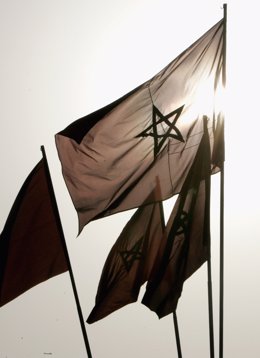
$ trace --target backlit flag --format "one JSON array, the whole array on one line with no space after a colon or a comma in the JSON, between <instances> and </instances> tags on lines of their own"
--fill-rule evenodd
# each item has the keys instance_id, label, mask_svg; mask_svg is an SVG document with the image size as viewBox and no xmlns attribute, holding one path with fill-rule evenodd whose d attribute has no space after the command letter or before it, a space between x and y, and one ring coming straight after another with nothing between
<instances>
[{"instance_id":1,"label":"backlit flag","mask_svg":"<svg viewBox=\"0 0 260 358\"><path fill-rule=\"evenodd\" d=\"M36 285L52 277L62 273L68 270L67 263L65 256L59 231L56 222L49 190L45 165L42 159L31 172L24 183L14 203L0 237L0 306L2 306Z\"/></svg>"},{"instance_id":2,"label":"backlit flag","mask_svg":"<svg viewBox=\"0 0 260 358\"><path fill-rule=\"evenodd\" d=\"M181 295L184 281L194 273L209 257L210 239L210 148L207 130L205 127L205 132L198 150L193 164L173 209L172 213L167 224L165 234L161 243L160 253L157 260L154 274L147 283L146 291L144 296L142 302L153 311L161 318L175 311L177 306L178 300Z\"/></svg>"},{"instance_id":3,"label":"backlit flag","mask_svg":"<svg viewBox=\"0 0 260 358\"><path fill-rule=\"evenodd\" d=\"M147 204L146 197L152 202L156 200L151 195L156 185L156 176L159 176L163 200L179 192L192 164L203 134L203 115L208 116L211 145L211 152L213 152L215 130L217 127L218 113L214 113L216 93L220 83L223 63L223 21L221 20L167 66L155 76L126 95L105 107L74 122L56 135L56 144L62 167L64 179L79 217L79 232L89 221L121 211ZM217 164L212 161L212 168Z\"/></svg>"},{"instance_id":4,"label":"backlit flag","mask_svg":"<svg viewBox=\"0 0 260 358\"><path fill-rule=\"evenodd\" d=\"M138 208L123 230L110 252L103 269L96 297L96 304L86 322L92 323L101 319L124 306L130 303L137 301L140 288L147 280L151 274L161 241L164 228L164 223L162 215L162 204L159 202Z\"/></svg>"}]
</instances>

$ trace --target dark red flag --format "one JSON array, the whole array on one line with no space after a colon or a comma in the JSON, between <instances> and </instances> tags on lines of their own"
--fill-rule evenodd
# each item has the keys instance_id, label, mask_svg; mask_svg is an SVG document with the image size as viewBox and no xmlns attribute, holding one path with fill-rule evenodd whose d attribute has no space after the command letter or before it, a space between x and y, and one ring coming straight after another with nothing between
<instances>
[{"instance_id":1,"label":"dark red flag","mask_svg":"<svg viewBox=\"0 0 260 358\"><path fill-rule=\"evenodd\" d=\"M145 281L150 277L157 254L161 242L164 225L161 208L161 203L155 203L139 208L134 214L123 230L110 252L103 269L96 297L96 303L87 321L89 324L101 319L124 306L137 300L140 288Z\"/></svg>"},{"instance_id":2,"label":"dark red flag","mask_svg":"<svg viewBox=\"0 0 260 358\"><path fill-rule=\"evenodd\" d=\"M208 133L205 119L205 132L201 142L194 162L179 195L167 224L165 234L162 240L158 259L156 263L154 274L148 281L145 294L143 298L142 303L157 313L159 318L163 317L176 310L177 304L183 288L184 281L194 273L209 257L210 233L210 176L211 172L210 163L210 147Z\"/></svg>"},{"instance_id":3,"label":"dark red flag","mask_svg":"<svg viewBox=\"0 0 260 358\"><path fill-rule=\"evenodd\" d=\"M56 143L64 178L79 218L79 232L89 221L121 211L131 209L147 203L148 196L151 204L155 199L151 195L156 186L157 175L161 184L161 201L179 192L194 160L203 132L203 123L202 118L205 114L209 120L211 151L213 153L214 136L218 115L213 113L215 108L214 99L221 76L223 61L223 20L221 20L192 45L155 76L131 92L107 106L74 122L56 135Z\"/></svg>"},{"instance_id":4,"label":"dark red flag","mask_svg":"<svg viewBox=\"0 0 260 358\"><path fill-rule=\"evenodd\" d=\"M1 306L12 300L34 286L54 276L62 273L68 270L61 239L52 205L52 201L49 190L45 165L42 159L31 172L24 183L14 203L0 237L0 306Z\"/></svg>"}]
</instances>

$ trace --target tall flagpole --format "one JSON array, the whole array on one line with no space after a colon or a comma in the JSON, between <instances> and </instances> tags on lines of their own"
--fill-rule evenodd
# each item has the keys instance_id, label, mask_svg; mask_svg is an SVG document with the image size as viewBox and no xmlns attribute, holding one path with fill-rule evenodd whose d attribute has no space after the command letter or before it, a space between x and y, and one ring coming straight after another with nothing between
<instances>
[{"instance_id":1,"label":"tall flagpole","mask_svg":"<svg viewBox=\"0 0 260 358\"><path fill-rule=\"evenodd\" d=\"M178 323L176 311L174 312L173 313L173 320L175 329L176 345L177 346L178 358L182 358L182 354L180 338L179 334Z\"/></svg>"},{"instance_id":2,"label":"tall flagpole","mask_svg":"<svg viewBox=\"0 0 260 358\"><path fill-rule=\"evenodd\" d=\"M178 358L182 358L182 354L180 338L179 333L178 323L176 311L174 312L173 313L173 319L175 334L177 351L178 353ZM158 194L158 201L160 197L161 199L161 191L160 182L158 177L156 177L156 197ZM159 201L160 206L160 210L161 220L163 222L164 228L165 226L165 221L164 210L162 201Z\"/></svg>"},{"instance_id":3,"label":"tall flagpole","mask_svg":"<svg viewBox=\"0 0 260 358\"><path fill-rule=\"evenodd\" d=\"M211 260L211 247L210 249L211 243L209 243L209 256L207 261L207 265L208 285L208 302L209 322L209 329L210 349L210 358L214 358L215 357L214 348L214 333L213 314L213 303L212 284L212 279Z\"/></svg>"},{"instance_id":4,"label":"tall flagpole","mask_svg":"<svg viewBox=\"0 0 260 358\"><path fill-rule=\"evenodd\" d=\"M220 294L219 301L219 358L223 358L223 328L224 306L224 161L223 161L221 170L220 175L220 279L219 296ZM224 27L223 46L223 67L222 78L223 88L226 84L226 37L227 31L226 27L227 21L227 6L226 2L223 6Z\"/></svg>"},{"instance_id":5,"label":"tall flagpole","mask_svg":"<svg viewBox=\"0 0 260 358\"><path fill-rule=\"evenodd\" d=\"M208 256L207 261L207 268L208 290L208 306L209 328L209 336L210 354L210 358L215 358L214 337L214 329L213 308L213 304L212 281L211 258L211 247L210 224L210 215L211 183L211 175L210 171L211 169L210 158L208 158L208 164L206 168L206 174L204 168L206 199L205 206L204 231L204 235L207 234L207 252ZM204 125L204 137L206 132L208 135L207 121L207 117L203 115ZM205 221L208 224L205 231ZM209 157L211 155L208 153Z\"/></svg>"},{"instance_id":6,"label":"tall flagpole","mask_svg":"<svg viewBox=\"0 0 260 358\"><path fill-rule=\"evenodd\" d=\"M52 203L57 225L60 235L67 263L71 281L73 291L77 309L80 322L86 350L88 358L92 358L91 350L88 339L85 325L81 308L78 295L70 260L64 234L58 209L54 191L50 174L49 168L45 151L44 146L41 146L41 149L45 166L46 175Z\"/></svg>"}]
</instances>

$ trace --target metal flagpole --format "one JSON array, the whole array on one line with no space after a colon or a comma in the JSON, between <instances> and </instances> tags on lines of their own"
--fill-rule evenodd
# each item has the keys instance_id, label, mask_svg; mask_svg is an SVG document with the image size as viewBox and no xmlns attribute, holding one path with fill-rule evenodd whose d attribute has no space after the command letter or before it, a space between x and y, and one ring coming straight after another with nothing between
<instances>
[{"instance_id":1,"label":"metal flagpole","mask_svg":"<svg viewBox=\"0 0 260 358\"><path fill-rule=\"evenodd\" d=\"M77 308L79 318L81 326L83 336L86 349L88 358L92 358L91 350L88 339L85 325L81 308L78 296L77 290L71 265L67 247L62 226L60 217L56 200L54 191L50 174L49 168L45 151L44 146L41 146L41 149L45 166L46 175L48 183L49 190L54 212L55 214L57 225L60 235L67 263L71 281L72 287Z\"/></svg>"},{"instance_id":2,"label":"metal flagpole","mask_svg":"<svg viewBox=\"0 0 260 358\"><path fill-rule=\"evenodd\" d=\"M210 354L210 358L215 358L214 345L214 328L213 309L213 305L212 282L211 259L211 248L210 223L210 212L211 186L210 159L208 156L208 166L204 169L205 180L206 200L205 206L204 231L204 235L207 234L207 251L208 255L207 264L207 268L208 290L208 303L209 325L209 332ZM204 132L208 133L207 122L207 118L208 117L204 116ZM205 229L205 222L207 223L206 230ZM207 173L205 173L205 169L206 169ZM210 156L210 153L207 155Z\"/></svg>"},{"instance_id":3,"label":"metal flagpole","mask_svg":"<svg viewBox=\"0 0 260 358\"><path fill-rule=\"evenodd\" d=\"M224 306L224 164L223 166L220 175L220 276L219 299L219 358L223 358L223 328Z\"/></svg>"},{"instance_id":4,"label":"metal flagpole","mask_svg":"<svg viewBox=\"0 0 260 358\"><path fill-rule=\"evenodd\" d=\"M224 306L224 161L223 159L222 167L220 173L220 281L219 296L220 294L219 301L219 358L223 358L223 328ZM223 6L224 29L223 46L223 67L222 78L223 88L226 84L226 37L227 29L226 31L227 17L227 6L226 2Z\"/></svg>"},{"instance_id":5,"label":"metal flagpole","mask_svg":"<svg viewBox=\"0 0 260 358\"><path fill-rule=\"evenodd\" d=\"M178 323L176 311L174 312L173 313L173 318L175 330L176 344L177 346L178 358L182 358L182 353L180 339L178 325Z\"/></svg>"},{"instance_id":6,"label":"metal flagpole","mask_svg":"<svg viewBox=\"0 0 260 358\"><path fill-rule=\"evenodd\" d=\"M211 265L211 252L210 248L209 248L209 256L207 262L208 282L208 300L209 320L209 328L210 348L210 358L214 358L215 357L214 348L214 333L213 314L213 304L212 285ZM212 244L210 243L209 243L209 247Z\"/></svg>"},{"instance_id":7,"label":"metal flagpole","mask_svg":"<svg viewBox=\"0 0 260 358\"><path fill-rule=\"evenodd\" d=\"M182 358L182 354L180 338L179 333L178 323L176 311L174 312L173 313L173 320L175 333L176 343L177 350L178 354L178 358ZM165 223L164 213L163 204L164 203L160 202L160 208L162 220Z\"/></svg>"},{"instance_id":8,"label":"metal flagpole","mask_svg":"<svg viewBox=\"0 0 260 358\"><path fill-rule=\"evenodd\" d=\"M178 354L178 358L182 358L181 346L179 334L178 324L176 312L177 311L173 312L173 320L175 333L177 350ZM158 195L158 199L161 198L161 191L160 182L158 177L156 177L156 195ZM161 219L165 228L165 219L163 206L163 202L161 201L159 201L160 205L160 211Z\"/></svg>"}]
</instances>

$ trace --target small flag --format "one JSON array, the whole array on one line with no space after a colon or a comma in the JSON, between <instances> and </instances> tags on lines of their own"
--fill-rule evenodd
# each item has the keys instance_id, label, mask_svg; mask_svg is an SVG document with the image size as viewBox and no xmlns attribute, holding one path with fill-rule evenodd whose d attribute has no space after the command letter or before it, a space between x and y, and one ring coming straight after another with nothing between
<instances>
[{"instance_id":1,"label":"small flag","mask_svg":"<svg viewBox=\"0 0 260 358\"><path fill-rule=\"evenodd\" d=\"M19 192L11 210L3 230L0 236L0 306L2 306L36 285L68 270L67 264L59 231L56 222L55 215L53 209L51 196L49 190L45 165L43 158L34 168L27 178Z\"/></svg>"},{"instance_id":2,"label":"small flag","mask_svg":"<svg viewBox=\"0 0 260 358\"><path fill-rule=\"evenodd\" d=\"M111 250L104 266L98 288L96 299L96 303L87 321L88 323L92 323L103 318L124 306L137 300L140 288L145 281L150 277L158 251L158 247L160 244L164 227L161 209L161 203L155 203L139 208L135 213L125 227Z\"/></svg>"}]
</instances>

